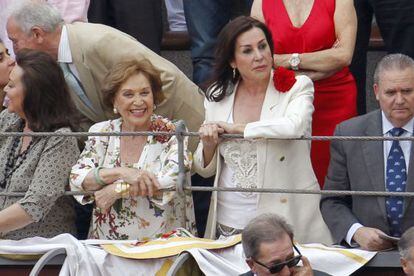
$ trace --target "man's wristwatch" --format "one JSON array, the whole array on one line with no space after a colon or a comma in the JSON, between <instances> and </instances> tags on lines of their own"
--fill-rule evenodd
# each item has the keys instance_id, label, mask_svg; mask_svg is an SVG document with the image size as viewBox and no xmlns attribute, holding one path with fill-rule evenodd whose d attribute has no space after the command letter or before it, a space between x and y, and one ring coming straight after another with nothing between
<instances>
[{"instance_id":1,"label":"man's wristwatch","mask_svg":"<svg viewBox=\"0 0 414 276\"><path fill-rule=\"evenodd\" d=\"M290 58L289 61L289 62L291 69L296 71L299 70L299 65L301 61L299 57L299 54L297 53L293 53Z\"/></svg>"}]
</instances>

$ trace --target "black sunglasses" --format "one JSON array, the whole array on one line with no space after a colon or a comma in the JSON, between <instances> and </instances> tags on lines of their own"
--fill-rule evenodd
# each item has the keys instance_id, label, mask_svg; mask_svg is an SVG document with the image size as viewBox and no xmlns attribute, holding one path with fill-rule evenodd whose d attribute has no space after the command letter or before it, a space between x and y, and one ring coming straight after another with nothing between
<instances>
[{"instance_id":1,"label":"black sunglasses","mask_svg":"<svg viewBox=\"0 0 414 276\"><path fill-rule=\"evenodd\" d=\"M297 247L293 244L294 249L296 250L299 255L295 256L292 258L283 262L270 266L270 267L252 258L254 262L255 262L264 267L268 269L270 273L274 274L279 272L283 269L285 265L289 267L289 268L293 267L297 265L301 259L302 256L300 252Z\"/></svg>"}]
</instances>

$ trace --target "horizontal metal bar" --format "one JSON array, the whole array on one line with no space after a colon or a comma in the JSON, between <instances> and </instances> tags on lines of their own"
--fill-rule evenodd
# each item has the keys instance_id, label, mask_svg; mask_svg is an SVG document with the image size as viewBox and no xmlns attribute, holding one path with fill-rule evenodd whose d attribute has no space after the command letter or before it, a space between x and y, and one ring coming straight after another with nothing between
<instances>
[{"instance_id":1,"label":"horizontal metal bar","mask_svg":"<svg viewBox=\"0 0 414 276\"><path fill-rule=\"evenodd\" d=\"M396 192L374 191L354 191L332 190L318 190L296 189L262 188L241 188L219 187L211 187L195 186L190 187L185 187L186 190L197 191L209 192L213 191L226 192L247 192L268 193L291 194L316 194L336 196L371 196L386 197L390 196L409 197L414 197L414 192Z\"/></svg>"},{"instance_id":2,"label":"horizontal metal bar","mask_svg":"<svg viewBox=\"0 0 414 276\"><path fill-rule=\"evenodd\" d=\"M174 132L162 132L142 131L137 132L74 132L66 133L44 132L0 132L0 137L8 137L15 136L22 137L26 136L39 137L77 137L100 136L149 136L153 135L156 136L160 135L167 136L174 136L177 134ZM300 137L271 138L264 138L270 140L319 140L323 141L338 140L349 141L347 140L366 141L395 141L393 140L402 141L414 141L414 136L404 137L395 137L373 136L304 136ZM244 139L244 136L241 134L221 134L220 137L228 139ZM198 132L181 132L183 136L197 137L201 134Z\"/></svg>"},{"instance_id":3,"label":"horizontal metal bar","mask_svg":"<svg viewBox=\"0 0 414 276\"><path fill-rule=\"evenodd\" d=\"M184 190L190 191L213 192L211 191L226 192L234 192L257 193L266 193L289 194L317 194L335 196L367 196L386 197L390 196L407 197L414 197L414 192L396 192L374 191L354 191L332 190L318 190L296 189L263 188L240 188L218 187L190 186L185 186ZM88 195L92 195L95 193L92 191L87 192L77 191L67 191L63 194L66 196ZM0 192L0 196L5 196L24 197L26 193L22 192ZM169 188L165 189L161 189L162 192L169 191L175 191L175 188Z\"/></svg>"}]
</instances>

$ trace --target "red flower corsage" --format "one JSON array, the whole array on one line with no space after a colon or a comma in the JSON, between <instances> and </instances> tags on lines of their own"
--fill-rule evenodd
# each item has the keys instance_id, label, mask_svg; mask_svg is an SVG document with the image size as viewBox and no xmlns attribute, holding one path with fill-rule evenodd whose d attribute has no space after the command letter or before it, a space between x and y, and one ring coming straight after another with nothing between
<instances>
[{"instance_id":1,"label":"red flower corsage","mask_svg":"<svg viewBox=\"0 0 414 276\"><path fill-rule=\"evenodd\" d=\"M167 119L160 116L154 115L151 121L150 131L158 132L156 131L165 132L174 132L175 130L175 126L172 122ZM163 143L167 142L170 138L170 136L164 135L158 135L154 136L156 141Z\"/></svg>"},{"instance_id":2,"label":"red flower corsage","mask_svg":"<svg viewBox=\"0 0 414 276\"><path fill-rule=\"evenodd\" d=\"M296 81L295 75L294 71L278 66L274 71L273 76L273 80L275 87L279 92L284 93L290 90L295 83Z\"/></svg>"}]
</instances>

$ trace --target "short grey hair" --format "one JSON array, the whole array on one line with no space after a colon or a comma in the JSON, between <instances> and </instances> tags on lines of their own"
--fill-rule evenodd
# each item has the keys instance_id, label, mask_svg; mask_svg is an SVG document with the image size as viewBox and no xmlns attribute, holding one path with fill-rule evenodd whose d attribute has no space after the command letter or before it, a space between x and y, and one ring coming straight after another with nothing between
<instances>
[{"instance_id":1,"label":"short grey hair","mask_svg":"<svg viewBox=\"0 0 414 276\"><path fill-rule=\"evenodd\" d=\"M287 234L293 243L293 231L291 226L287 223L285 219L275 214L271 213L266 213L261 215L260 215L250 221L247 226L243 229L242 234L242 244L243 248L246 258L257 258L260 250L260 245L264 242L273 242L281 239Z\"/></svg>"},{"instance_id":2,"label":"short grey hair","mask_svg":"<svg viewBox=\"0 0 414 276\"><path fill-rule=\"evenodd\" d=\"M407 230L404 233L400 239L398 243L398 249L401 257L405 259L412 259L414 256L410 256L410 248L413 248L414 246L414 227L412 227Z\"/></svg>"},{"instance_id":3,"label":"short grey hair","mask_svg":"<svg viewBox=\"0 0 414 276\"><path fill-rule=\"evenodd\" d=\"M22 1L16 1L10 8L7 13L7 19L13 18L22 31L27 34L30 34L31 29L35 26L40 27L44 32L50 33L56 30L59 26L63 24L63 20L58 10L47 3L42 1L35 1L26 0Z\"/></svg>"},{"instance_id":4,"label":"short grey hair","mask_svg":"<svg viewBox=\"0 0 414 276\"><path fill-rule=\"evenodd\" d=\"M390 54L383 57L378 63L375 70L374 75L374 83L378 85L380 78L384 72L384 71L395 70L399 70L401 71L410 68L414 70L414 60L410 57L406 55L398 53L394 54Z\"/></svg>"}]
</instances>

